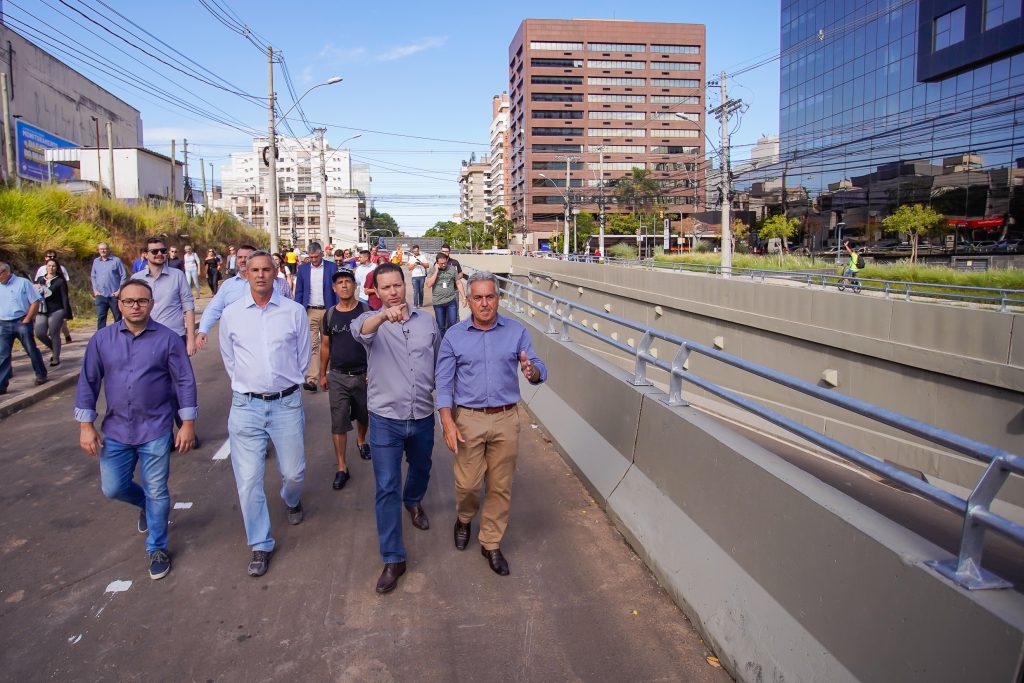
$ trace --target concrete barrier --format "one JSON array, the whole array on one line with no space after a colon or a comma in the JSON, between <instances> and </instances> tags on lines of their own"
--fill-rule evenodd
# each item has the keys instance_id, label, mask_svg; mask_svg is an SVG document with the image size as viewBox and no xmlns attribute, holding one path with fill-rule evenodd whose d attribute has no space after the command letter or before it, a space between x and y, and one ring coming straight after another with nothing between
<instances>
[{"instance_id":1,"label":"concrete barrier","mask_svg":"<svg viewBox=\"0 0 1024 683\"><path fill-rule=\"evenodd\" d=\"M576 344L545 335L524 315L536 348L551 368L549 383L523 394L528 406L637 551L701 631L731 673L741 681L1019 681L1024 660L1024 597L1014 591L964 591L922 565L925 560L949 557L946 552L776 456L694 407L669 408L655 388L631 386L623 369Z\"/></svg>"}]
</instances>

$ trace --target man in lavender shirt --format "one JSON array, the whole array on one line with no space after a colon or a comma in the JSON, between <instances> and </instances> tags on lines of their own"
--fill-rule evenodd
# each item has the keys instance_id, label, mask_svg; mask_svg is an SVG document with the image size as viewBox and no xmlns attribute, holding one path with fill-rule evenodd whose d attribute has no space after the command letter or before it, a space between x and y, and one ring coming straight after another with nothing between
<instances>
[{"instance_id":1,"label":"man in lavender shirt","mask_svg":"<svg viewBox=\"0 0 1024 683\"><path fill-rule=\"evenodd\" d=\"M75 418L80 424L80 447L91 456L99 458L102 491L106 497L139 506L138 531L148 533L146 544L152 580L163 578L170 570L170 558L167 552L167 533L170 499L167 485L175 410L183 423L174 443L180 453L191 450L194 440L194 424L198 410L195 378L183 342L177 334L150 318L154 296L151 288L145 281L133 280L121 287L118 304L124 319L96 332L89 342L84 356L75 399ZM94 426L101 383L104 390L107 411L102 424L102 438ZM142 487L135 483L133 476L136 463L140 464Z\"/></svg>"},{"instance_id":2,"label":"man in lavender shirt","mask_svg":"<svg viewBox=\"0 0 1024 683\"><path fill-rule=\"evenodd\" d=\"M406 302L406 290L402 266L386 263L376 269L376 288L383 305L379 311L369 311L359 316L351 325L352 335L367 349L368 381L369 438L376 485L375 508L379 539L379 549L385 566L376 586L377 593L387 593L394 589L406 568L406 551L403 540L401 507L403 502L416 529L429 529L429 520L422 506L430 476L434 435L434 368L440 336L434 317L409 308ZM409 463L403 492L402 487L402 453Z\"/></svg>"}]
</instances>

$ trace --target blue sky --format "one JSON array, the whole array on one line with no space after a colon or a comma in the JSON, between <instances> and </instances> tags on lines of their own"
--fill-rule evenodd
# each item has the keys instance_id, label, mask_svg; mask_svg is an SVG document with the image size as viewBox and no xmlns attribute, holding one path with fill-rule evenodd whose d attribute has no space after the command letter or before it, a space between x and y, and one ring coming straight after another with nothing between
<instances>
[{"instance_id":1,"label":"blue sky","mask_svg":"<svg viewBox=\"0 0 1024 683\"><path fill-rule=\"evenodd\" d=\"M768 0L646 2L642 8L614 2L588 1L585 11L553 12L554 3L535 2L476 4L425 2L334 3L322 2L287 3L258 0L174 0L163 3L111 0L3 0L10 25L142 111L146 146L167 154L171 139L189 138L190 151L215 164L217 179L230 151L250 148L249 135L184 111L179 102L189 102L245 128L266 130L266 110L249 100L201 82L191 75L169 68L69 9L75 7L149 52L169 49L116 15L115 11L244 93L262 97L266 95L266 59L254 45L219 21L203 3L245 22L259 38L282 50L297 93L336 74L345 82L318 89L303 100L302 107L311 123L328 125L328 141L338 143L362 130L362 137L350 144L355 159L371 164L376 208L394 215L402 228L416 235L458 209L456 176L462 159L486 153L493 95L507 89L507 46L523 18L591 18L700 23L708 27L708 77L777 53L779 44L779 3ZM734 139L735 144L753 143L760 135L778 133L778 61L730 80L730 96L743 98L750 106ZM113 65L169 94L145 93L100 70ZM278 70L274 84L284 109L292 103ZM24 27L28 26L66 44L61 52ZM292 128L301 135L305 127L292 113ZM717 144L718 126L712 122L708 131ZM717 103L717 89L707 101ZM106 23L112 17L122 28Z\"/></svg>"}]
</instances>

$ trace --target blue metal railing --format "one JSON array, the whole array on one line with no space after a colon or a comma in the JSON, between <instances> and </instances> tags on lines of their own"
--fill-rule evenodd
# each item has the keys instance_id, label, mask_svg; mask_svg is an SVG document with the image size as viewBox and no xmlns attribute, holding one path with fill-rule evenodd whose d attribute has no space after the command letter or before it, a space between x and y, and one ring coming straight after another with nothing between
<instances>
[{"instance_id":1,"label":"blue metal railing","mask_svg":"<svg viewBox=\"0 0 1024 683\"><path fill-rule=\"evenodd\" d=\"M558 336L561 341L572 341L571 330L583 333L633 357L634 369L632 381L634 385L651 385L646 375L650 366L669 374L668 406L686 406L682 391L687 384L701 389L757 416L845 460L903 486L924 498L962 517L964 521L958 557L954 559L927 561L927 565L967 589L1010 587L1010 583L982 568L981 563L986 531L992 530L1024 546L1024 526L993 513L989 508L1010 473L1024 474L1024 457L819 386L751 362L717 349L603 311L579 304L511 279L499 277L506 305L519 314L528 307L547 317L546 333ZM934 485L921 480L882 460L829 437L757 402L686 370L688 358L695 353L897 429L985 464L986 468L966 500ZM573 313L580 313L639 332L642 336L635 347L575 320ZM674 345L677 350L672 362L661 360L650 352L655 339ZM545 305L532 300L531 295L549 301Z\"/></svg>"}]
</instances>

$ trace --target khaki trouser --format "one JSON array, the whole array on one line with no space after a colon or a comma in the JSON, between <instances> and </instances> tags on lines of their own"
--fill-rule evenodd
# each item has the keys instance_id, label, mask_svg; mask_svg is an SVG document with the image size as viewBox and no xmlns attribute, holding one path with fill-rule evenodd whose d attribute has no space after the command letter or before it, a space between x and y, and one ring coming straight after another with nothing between
<instances>
[{"instance_id":1,"label":"khaki trouser","mask_svg":"<svg viewBox=\"0 0 1024 683\"><path fill-rule=\"evenodd\" d=\"M457 407L453 412L454 421L466 442L459 444L454 465L457 513L459 520L465 523L471 521L480 507L479 492L482 484L486 487L483 502L479 536L480 545L489 550L498 549L507 527L510 510L511 488L517 458L519 423L518 409L491 414Z\"/></svg>"},{"instance_id":2,"label":"khaki trouser","mask_svg":"<svg viewBox=\"0 0 1024 683\"><path fill-rule=\"evenodd\" d=\"M307 313L311 339L311 349L310 360L305 373L306 381L315 383L319 386L320 355L321 337L321 325L325 312L323 309L311 309L307 308Z\"/></svg>"}]
</instances>

